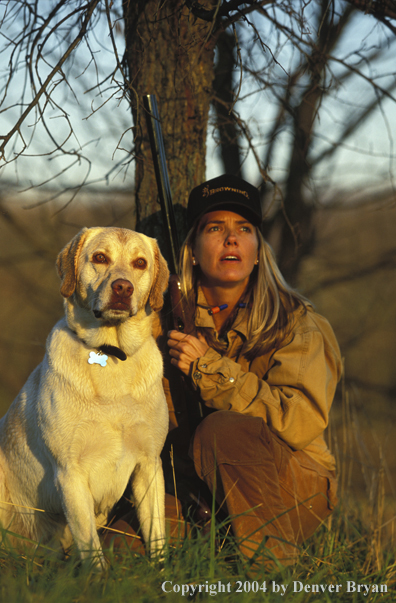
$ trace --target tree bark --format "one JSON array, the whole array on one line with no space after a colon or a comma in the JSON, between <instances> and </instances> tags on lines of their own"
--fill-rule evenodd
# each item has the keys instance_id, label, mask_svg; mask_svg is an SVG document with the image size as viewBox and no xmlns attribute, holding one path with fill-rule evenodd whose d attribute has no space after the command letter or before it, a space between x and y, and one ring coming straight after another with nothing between
<instances>
[{"instance_id":1,"label":"tree bark","mask_svg":"<svg viewBox=\"0 0 396 603\"><path fill-rule=\"evenodd\" d=\"M155 94L159 106L171 188L176 211L176 217L181 237L185 234L181 207L186 208L189 193L192 188L205 180L205 165L207 126L214 74L214 52L215 40L211 24L193 18L183 0L169 0L161 3L156 0L125 0L123 6L125 23L126 51L134 125L136 165L135 180L136 206L136 228L162 241L163 227L157 201L158 197L147 133L144 112L141 101L144 94Z\"/></svg>"},{"instance_id":2,"label":"tree bark","mask_svg":"<svg viewBox=\"0 0 396 603\"><path fill-rule=\"evenodd\" d=\"M234 101L233 80L233 72L235 64L235 55L236 49L235 36L227 31L223 31L219 36L217 42L217 51L218 55L215 71L214 91L215 95L214 106L216 112L217 126L219 136L221 155L224 167L224 173L241 176L241 163L239 141L239 133L235 121L229 113Z\"/></svg>"}]
</instances>

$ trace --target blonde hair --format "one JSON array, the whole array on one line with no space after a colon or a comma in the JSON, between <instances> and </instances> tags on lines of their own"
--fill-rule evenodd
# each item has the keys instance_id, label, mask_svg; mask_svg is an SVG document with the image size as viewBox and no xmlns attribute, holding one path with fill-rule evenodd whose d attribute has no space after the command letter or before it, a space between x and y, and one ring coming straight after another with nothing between
<instances>
[{"instance_id":1,"label":"blonde hair","mask_svg":"<svg viewBox=\"0 0 396 603\"><path fill-rule=\"evenodd\" d=\"M250 281L243 300L250 310L248 320L247 338L241 351L249 360L281 345L289 336L293 323L293 315L296 310L301 307L305 310L311 305L309 301L287 284L278 267L271 247L264 239L259 229L255 228L258 240L258 263L255 267L250 277ZM193 249L198 229L197 222L189 232L180 252L180 284L184 302L187 306L190 317L195 315L195 309L199 269L193 267ZM206 329L202 331L209 345L221 352L226 348ZM237 314L233 314L224 326L230 328Z\"/></svg>"}]
</instances>

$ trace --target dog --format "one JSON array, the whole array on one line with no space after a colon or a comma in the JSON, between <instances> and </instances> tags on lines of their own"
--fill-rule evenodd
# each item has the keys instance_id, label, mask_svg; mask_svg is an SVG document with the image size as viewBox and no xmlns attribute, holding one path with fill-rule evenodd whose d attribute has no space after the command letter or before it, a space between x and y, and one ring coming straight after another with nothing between
<instances>
[{"instance_id":1,"label":"dog","mask_svg":"<svg viewBox=\"0 0 396 603\"><path fill-rule=\"evenodd\" d=\"M168 284L169 271L154 239L127 229L94 227L81 230L58 255L57 264L66 314L55 326L48 337L43 361L34 371L0 423L0 525L11 532L41 543L59 541L65 550L74 542L82 559L91 558L95 564L104 568L107 564L100 545L97 526L106 522L109 512L121 497L130 480L143 538L150 553L155 555L164 544L164 483L160 455L168 429L168 410L162 386L162 358L152 335L153 323L163 305L163 296Z\"/></svg>"}]
</instances>

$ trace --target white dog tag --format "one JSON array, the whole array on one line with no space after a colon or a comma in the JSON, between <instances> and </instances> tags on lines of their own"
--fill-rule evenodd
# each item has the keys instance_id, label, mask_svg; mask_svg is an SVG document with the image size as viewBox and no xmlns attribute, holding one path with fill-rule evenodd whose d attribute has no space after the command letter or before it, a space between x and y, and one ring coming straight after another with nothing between
<instances>
[{"instance_id":1,"label":"white dog tag","mask_svg":"<svg viewBox=\"0 0 396 603\"><path fill-rule=\"evenodd\" d=\"M89 355L88 363L91 364L98 364L102 366L103 367L105 367L107 363L108 356L100 352L98 353L92 351Z\"/></svg>"}]
</instances>

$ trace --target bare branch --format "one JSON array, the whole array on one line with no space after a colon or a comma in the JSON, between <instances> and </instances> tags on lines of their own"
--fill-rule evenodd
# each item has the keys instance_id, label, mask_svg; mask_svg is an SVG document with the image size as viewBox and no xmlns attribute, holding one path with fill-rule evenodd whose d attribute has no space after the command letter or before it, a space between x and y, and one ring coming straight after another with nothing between
<instances>
[{"instance_id":1,"label":"bare branch","mask_svg":"<svg viewBox=\"0 0 396 603\"><path fill-rule=\"evenodd\" d=\"M48 87L53 80L56 73L60 72L63 65L80 43L86 34L89 23L93 13L100 0L93 0L86 5L87 11L83 23L78 34L68 48L56 65L51 71L37 92L34 98L22 114L8 134L0 137L4 141L0 146L0 159L5 160L5 147L17 131L22 138L21 130L20 129L26 118L37 104L42 96L47 93ZM62 0L61 5L63 5L66 0ZM23 148L27 148L25 144Z\"/></svg>"},{"instance_id":2,"label":"bare branch","mask_svg":"<svg viewBox=\"0 0 396 603\"><path fill-rule=\"evenodd\" d=\"M366 14L370 14L378 18L382 19L385 17L392 19L396 19L396 5L394 0L346 0L351 4L358 9Z\"/></svg>"}]
</instances>

